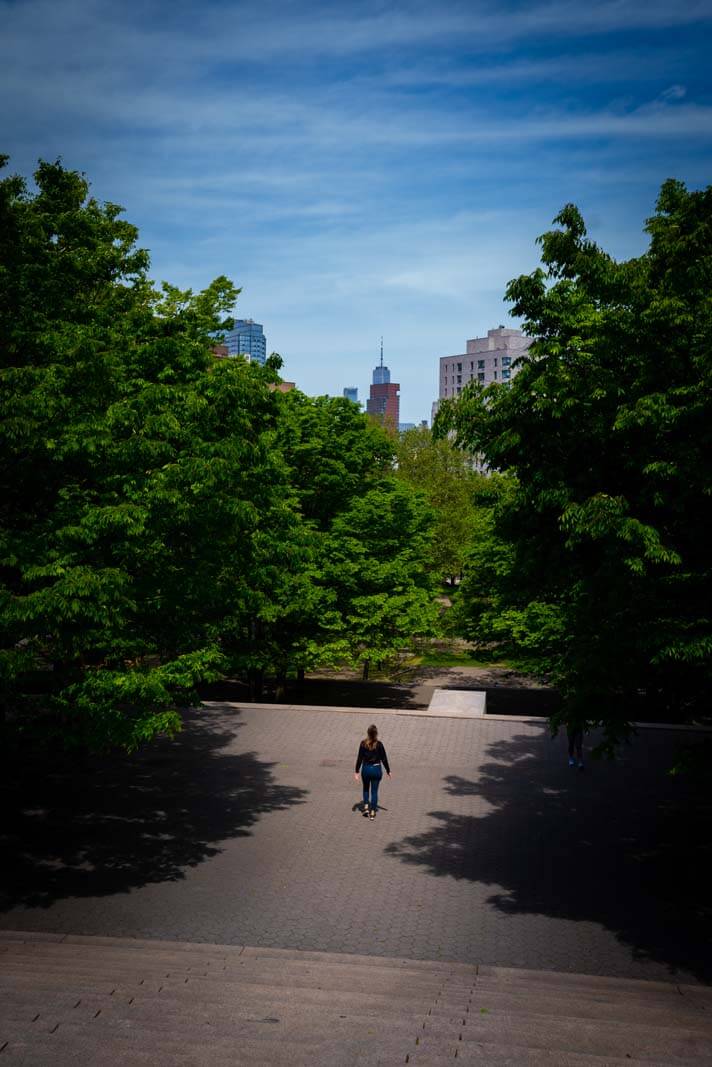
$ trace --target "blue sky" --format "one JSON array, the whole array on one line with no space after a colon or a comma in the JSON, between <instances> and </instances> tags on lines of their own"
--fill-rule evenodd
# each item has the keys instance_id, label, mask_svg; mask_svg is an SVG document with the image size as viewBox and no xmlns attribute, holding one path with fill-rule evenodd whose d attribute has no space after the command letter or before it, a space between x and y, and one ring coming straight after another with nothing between
<instances>
[{"instance_id":1,"label":"blue sky","mask_svg":"<svg viewBox=\"0 0 712 1067\"><path fill-rule=\"evenodd\" d=\"M437 390L437 357L463 351L466 339L510 320L502 297L508 279L537 266L536 238L568 200L582 208L592 236L618 258L636 255L645 247L642 229L663 179L674 175L696 188L710 183L712 167L712 0L509 3L314 3L69 0L0 0L0 75L3 140L13 170L30 175L37 159L62 157L66 165L86 172L98 197L121 203L151 252L154 278L197 289L224 273L243 289L236 313L264 323L269 347L285 357L284 374L309 393L340 393L344 385L357 385L364 397L382 336L393 379L401 383L401 419L427 418Z\"/></svg>"}]
</instances>

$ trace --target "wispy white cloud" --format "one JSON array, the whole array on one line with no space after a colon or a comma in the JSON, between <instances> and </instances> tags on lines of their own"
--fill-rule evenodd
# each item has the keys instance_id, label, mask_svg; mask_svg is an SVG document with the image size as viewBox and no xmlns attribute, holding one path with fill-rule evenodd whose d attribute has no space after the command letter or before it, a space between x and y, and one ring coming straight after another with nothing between
<instances>
[{"instance_id":1,"label":"wispy white cloud","mask_svg":"<svg viewBox=\"0 0 712 1067\"><path fill-rule=\"evenodd\" d=\"M687 91L685 86L679 84L675 84L664 90L660 95L660 99L665 102L675 101L680 100L685 97Z\"/></svg>"},{"instance_id":2,"label":"wispy white cloud","mask_svg":"<svg viewBox=\"0 0 712 1067\"><path fill-rule=\"evenodd\" d=\"M517 6L479 2L434 6L417 3L389 7L373 3L343 8L330 4L288 8L290 17L284 18L284 5L268 4L258 10L238 5L229 12L208 7L198 20L197 32L221 33L226 46L235 57L246 58L254 48L264 57L283 55L340 55L427 46L432 49L453 40L475 52L482 52L502 43L538 37L562 38L689 25L712 21L712 11L708 0L688 0L686 4L672 5L666 0L612 0L584 5L575 0L556 0L552 2Z\"/></svg>"},{"instance_id":3,"label":"wispy white cloud","mask_svg":"<svg viewBox=\"0 0 712 1067\"><path fill-rule=\"evenodd\" d=\"M473 62L422 62L393 67L357 78L357 84L412 89L436 88L440 87L462 89L481 87L509 88L524 85L604 85L611 82L633 84L654 79L659 81L667 70L678 72L684 69L691 56L680 48L672 52L663 48L646 51L632 45L626 49L554 55L533 60L514 57L483 58ZM679 99L681 95L675 95L680 86L670 86L668 99Z\"/></svg>"},{"instance_id":4,"label":"wispy white cloud","mask_svg":"<svg viewBox=\"0 0 712 1067\"><path fill-rule=\"evenodd\" d=\"M27 171L35 157L62 154L67 164L87 170L98 195L123 203L153 253L155 274L194 288L225 272L244 288L241 309L266 323L269 343L288 356L288 371L308 389L336 391L355 380L364 386L381 332L403 386L404 416L420 419L430 411L437 355L460 350L465 339L505 318L502 296L507 280L537 263L534 239L564 202L574 199L597 221L594 234L616 254L636 254L643 244L639 228L670 165L683 177L700 175L712 132L711 96L701 88L702 34L712 20L712 0L673 5L667 0L609 0L587 5L568 0L529 4L448 0L441 4L363 0L347 3L161 0L126 6L103 0L0 0L0 54L6 145Z\"/></svg>"},{"instance_id":5,"label":"wispy white cloud","mask_svg":"<svg viewBox=\"0 0 712 1067\"><path fill-rule=\"evenodd\" d=\"M668 0L612 0L584 5L575 0L564 0L519 6L485 3L451 3L437 7L413 2L390 7L373 2L341 7L332 3L294 5L279 2L189 5L152 2L144 5L117 5L106 0L26 0L21 4L0 0L4 32L0 55L11 62L21 41L29 46L21 52L28 70L50 75L55 70L79 67L108 75L120 57L126 69L148 71L160 82L168 66L191 76L198 68L217 63L232 64L248 78L250 68L281 56L302 61L311 56L390 53L425 47L436 50L453 42L477 55L503 44L540 37L548 41L634 30L648 30L712 23L712 6L708 0L689 0L684 4L670 4Z\"/></svg>"}]
</instances>

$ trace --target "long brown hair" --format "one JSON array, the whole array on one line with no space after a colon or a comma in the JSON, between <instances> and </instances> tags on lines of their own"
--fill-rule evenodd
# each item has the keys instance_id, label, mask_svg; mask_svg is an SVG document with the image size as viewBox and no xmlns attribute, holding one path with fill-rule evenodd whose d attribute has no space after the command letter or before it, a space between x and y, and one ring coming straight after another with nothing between
<instances>
[{"instance_id":1,"label":"long brown hair","mask_svg":"<svg viewBox=\"0 0 712 1067\"><path fill-rule=\"evenodd\" d=\"M370 750L373 750L376 746L378 742L378 731L376 726L372 724L367 728L367 736L362 743Z\"/></svg>"}]
</instances>

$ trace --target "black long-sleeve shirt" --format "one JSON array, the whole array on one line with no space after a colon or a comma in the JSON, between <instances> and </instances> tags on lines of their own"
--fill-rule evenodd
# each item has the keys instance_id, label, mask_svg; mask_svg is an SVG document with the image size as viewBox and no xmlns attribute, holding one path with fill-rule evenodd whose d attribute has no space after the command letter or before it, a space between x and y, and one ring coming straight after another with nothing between
<instances>
[{"instance_id":1,"label":"black long-sleeve shirt","mask_svg":"<svg viewBox=\"0 0 712 1067\"><path fill-rule=\"evenodd\" d=\"M355 770L357 774L363 764L370 765L383 763L387 773L390 774L390 769L388 760L385 749L381 741L377 741L375 747L371 749L362 741L359 747Z\"/></svg>"}]
</instances>

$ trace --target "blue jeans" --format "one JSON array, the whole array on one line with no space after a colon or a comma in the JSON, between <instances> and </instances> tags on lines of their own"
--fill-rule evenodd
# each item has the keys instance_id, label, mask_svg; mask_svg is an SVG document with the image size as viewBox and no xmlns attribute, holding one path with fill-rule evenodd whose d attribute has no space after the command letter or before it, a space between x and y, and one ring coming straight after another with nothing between
<instances>
[{"instance_id":1,"label":"blue jeans","mask_svg":"<svg viewBox=\"0 0 712 1067\"><path fill-rule=\"evenodd\" d=\"M370 792L370 806L373 811L378 810L378 793L379 787L382 777L382 769L380 764L369 765L365 764L362 767L361 772L363 787L363 801L364 805L369 805L369 790Z\"/></svg>"}]
</instances>

